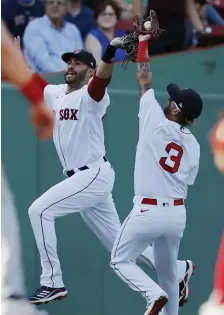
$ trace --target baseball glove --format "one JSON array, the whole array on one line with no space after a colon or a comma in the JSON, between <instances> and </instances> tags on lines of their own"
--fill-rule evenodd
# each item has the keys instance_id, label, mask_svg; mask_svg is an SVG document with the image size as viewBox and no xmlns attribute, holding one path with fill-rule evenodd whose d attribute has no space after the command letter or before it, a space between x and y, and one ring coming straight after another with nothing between
<instances>
[{"instance_id":1,"label":"baseball glove","mask_svg":"<svg viewBox=\"0 0 224 315\"><path fill-rule=\"evenodd\" d=\"M153 40L157 38L164 30L159 28L159 25L156 13L154 10L150 10L150 16L143 20L140 15L137 15L134 19L133 27L129 34L123 37L122 40L122 44L121 48L125 50L127 58L127 62L129 61L136 62L139 40L138 38L140 34L147 35L145 34L150 34L151 36L151 40Z\"/></svg>"}]
</instances>

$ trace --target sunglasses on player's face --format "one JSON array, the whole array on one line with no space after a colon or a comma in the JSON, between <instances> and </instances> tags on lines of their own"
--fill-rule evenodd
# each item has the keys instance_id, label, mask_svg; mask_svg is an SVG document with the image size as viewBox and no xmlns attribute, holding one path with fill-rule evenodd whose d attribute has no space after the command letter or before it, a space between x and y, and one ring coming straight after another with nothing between
<instances>
[{"instance_id":1,"label":"sunglasses on player's face","mask_svg":"<svg viewBox=\"0 0 224 315\"><path fill-rule=\"evenodd\" d=\"M60 5L65 5L65 1L61 0L49 0L45 3L48 5L55 5L53 4Z\"/></svg>"}]
</instances>

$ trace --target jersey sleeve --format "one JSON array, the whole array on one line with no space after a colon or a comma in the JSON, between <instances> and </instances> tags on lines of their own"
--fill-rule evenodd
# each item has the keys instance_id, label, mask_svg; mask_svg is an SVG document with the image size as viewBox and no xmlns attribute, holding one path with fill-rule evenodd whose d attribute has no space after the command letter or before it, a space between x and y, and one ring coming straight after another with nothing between
<instances>
[{"instance_id":1,"label":"jersey sleeve","mask_svg":"<svg viewBox=\"0 0 224 315\"><path fill-rule=\"evenodd\" d=\"M186 181L187 185L193 185L197 176L199 168L199 165L197 165L193 167L190 171Z\"/></svg>"},{"instance_id":2,"label":"jersey sleeve","mask_svg":"<svg viewBox=\"0 0 224 315\"><path fill-rule=\"evenodd\" d=\"M49 108L53 110L54 104L54 102L56 98L56 93L57 95L56 91L56 89L57 91L56 86L52 85L47 85L44 90L44 100L46 104Z\"/></svg>"},{"instance_id":3,"label":"jersey sleeve","mask_svg":"<svg viewBox=\"0 0 224 315\"><path fill-rule=\"evenodd\" d=\"M140 129L146 119L151 127L154 127L160 123L165 119L165 116L161 107L155 98L154 91L153 89L149 89L149 90L145 92L142 96L140 100L139 114L138 114L140 121Z\"/></svg>"},{"instance_id":4,"label":"jersey sleeve","mask_svg":"<svg viewBox=\"0 0 224 315\"><path fill-rule=\"evenodd\" d=\"M87 88L84 95L84 99L85 101L88 105L88 113L95 116L101 115L102 117L105 115L107 108L108 107L110 103L110 98L106 88L105 93L103 97L99 102L94 100L89 94L88 89L89 88Z\"/></svg>"},{"instance_id":5,"label":"jersey sleeve","mask_svg":"<svg viewBox=\"0 0 224 315\"><path fill-rule=\"evenodd\" d=\"M101 114L102 114L102 120L105 116L107 111L107 109L110 103L110 99L106 102L105 102L104 106L103 106ZM109 95L108 96L109 98Z\"/></svg>"},{"instance_id":6,"label":"jersey sleeve","mask_svg":"<svg viewBox=\"0 0 224 315\"><path fill-rule=\"evenodd\" d=\"M196 152L195 157L194 161L195 160L193 165L189 172L189 174L186 180L187 185L193 185L196 179L198 172L199 168L200 154L200 147L198 143L197 144L197 150L195 150Z\"/></svg>"}]
</instances>

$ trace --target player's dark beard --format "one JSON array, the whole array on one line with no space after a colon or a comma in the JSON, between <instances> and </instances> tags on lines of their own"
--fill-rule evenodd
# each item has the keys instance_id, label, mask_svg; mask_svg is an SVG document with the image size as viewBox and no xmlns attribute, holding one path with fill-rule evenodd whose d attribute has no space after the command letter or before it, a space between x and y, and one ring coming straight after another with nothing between
<instances>
[{"instance_id":1,"label":"player's dark beard","mask_svg":"<svg viewBox=\"0 0 224 315\"><path fill-rule=\"evenodd\" d=\"M66 71L64 77L65 83L69 85L70 87L74 89L78 89L82 87L85 80L88 69L86 69L78 73L75 71ZM73 72L73 77L68 79L67 77L66 77L69 72Z\"/></svg>"}]
</instances>

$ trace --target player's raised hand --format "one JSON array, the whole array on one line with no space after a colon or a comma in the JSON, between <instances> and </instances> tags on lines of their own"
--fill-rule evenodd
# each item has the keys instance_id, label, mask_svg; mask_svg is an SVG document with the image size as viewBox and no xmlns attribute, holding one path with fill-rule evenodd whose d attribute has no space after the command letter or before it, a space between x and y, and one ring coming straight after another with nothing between
<instances>
[{"instance_id":1,"label":"player's raised hand","mask_svg":"<svg viewBox=\"0 0 224 315\"><path fill-rule=\"evenodd\" d=\"M44 103L39 104L31 107L31 119L36 129L38 135L41 140L47 140L52 137L54 124L54 116L52 112L48 109Z\"/></svg>"}]
</instances>

